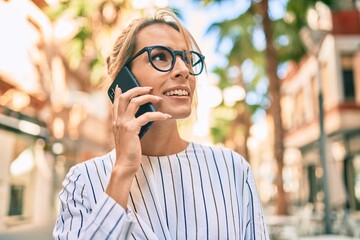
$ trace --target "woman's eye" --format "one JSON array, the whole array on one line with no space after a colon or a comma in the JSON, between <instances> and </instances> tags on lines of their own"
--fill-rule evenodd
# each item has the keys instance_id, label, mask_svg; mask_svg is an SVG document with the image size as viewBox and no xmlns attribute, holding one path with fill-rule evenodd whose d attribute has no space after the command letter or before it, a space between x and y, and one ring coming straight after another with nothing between
<instances>
[{"instance_id":1,"label":"woman's eye","mask_svg":"<svg viewBox=\"0 0 360 240\"><path fill-rule=\"evenodd\" d=\"M165 54L159 53L160 54L156 54L152 56L152 61L167 61L167 56Z\"/></svg>"}]
</instances>

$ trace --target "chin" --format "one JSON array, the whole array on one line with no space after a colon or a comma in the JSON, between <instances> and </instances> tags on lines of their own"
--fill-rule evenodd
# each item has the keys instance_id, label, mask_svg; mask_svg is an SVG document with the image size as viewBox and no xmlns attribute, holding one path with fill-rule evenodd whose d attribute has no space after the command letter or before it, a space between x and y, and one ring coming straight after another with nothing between
<instances>
[{"instance_id":1,"label":"chin","mask_svg":"<svg viewBox=\"0 0 360 240\"><path fill-rule=\"evenodd\" d=\"M188 118L191 114L192 111L190 110L188 111L181 111L183 112L177 111L172 111L166 112L172 116L172 118L177 119L183 119Z\"/></svg>"}]
</instances>

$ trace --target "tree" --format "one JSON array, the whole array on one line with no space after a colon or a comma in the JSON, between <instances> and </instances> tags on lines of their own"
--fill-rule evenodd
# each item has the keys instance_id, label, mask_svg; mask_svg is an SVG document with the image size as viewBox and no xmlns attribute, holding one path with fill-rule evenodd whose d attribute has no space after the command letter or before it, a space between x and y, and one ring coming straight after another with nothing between
<instances>
[{"instance_id":1,"label":"tree","mask_svg":"<svg viewBox=\"0 0 360 240\"><path fill-rule=\"evenodd\" d=\"M47 14L53 21L55 25L59 22L65 22L67 26L72 25L68 30L67 37L61 44L62 46L58 49L69 72L77 79L80 86L80 90L88 92L97 87L102 83L105 75L106 57L110 52L113 43L124 23L131 14L144 14L147 9L134 9L130 0L97 0L93 1L73 0L63 0L58 3L49 5L45 10ZM176 10L178 17L182 17L181 12Z\"/></svg>"},{"instance_id":2,"label":"tree","mask_svg":"<svg viewBox=\"0 0 360 240\"><path fill-rule=\"evenodd\" d=\"M298 33L302 27L306 26L306 13L310 6L314 5L318 1L312 0L301 1L295 0L289 0L284 2L284 9L286 9L286 13L283 18L277 19L272 19L269 10L269 0L251 0L247 10L233 19L215 23L210 26L209 31L216 29L219 31L219 43L225 39L232 41L232 49L227 53L228 63L228 67L235 66L239 66L249 59L257 66L258 76L264 75L267 78L269 86L268 90L270 103L269 112L272 116L274 128L273 140L274 144L274 158L277 163L277 173L276 184L278 191L276 202L277 210L278 215L288 214L288 202L286 194L283 187L283 180L282 171L283 167L284 143L283 144L284 133L281 110L280 97L280 82L278 72L279 68L289 61L299 61L305 52ZM265 43L264 49L259 49L254 43L254 36L259 35L260 30L263 35ZM322 2L328 5L334 4L335 0L324 0ZM252 80L256 82L263 77L259 77ZM207 5L213 1L203 1Z\"/></svg>"},{"instance_id":3,"label":"tree","mask_svg":"<svg viewBox=\"0 0 360 240\"><path fill-rule=\"evenodd\" d=\"M220 80L217 87L222 91L224 97L220 105L214 109L214 121L211 127L211 134L214 143L222 143L226 146L236 151L245 157L251 163L251 157L246 143L250 136L250 131L252 124L252 117L258 109L266 108L265 107L267 100L266 95L260 97L263 98L258 103L248 104L245 100L246 92L256 92L256 81L249 82L245 82L242 76L238 66L237 66L226 69L219 67L213 70L216 75L219 76ZM255 78L259 78L256 75Z\"/></svg>"},{"instance_id":4,"label":"tree","mask_svg":"<svg viewBox=\"0 0 360 240\"><path fill-rule=\"evenodd\" d=\"M79 90L89 92L93 89L98 87L103 81L105 74L106 58L114 41L115 34L122 25L123 17L126 12L132 9L129 0L99 0L93 1L71 0L65 0L55 4L49 5L45 10L47 14L58 28L65 30L60 43L59 52L68 71L72 75L78 80Z\"/></svg>"}]
</instances>

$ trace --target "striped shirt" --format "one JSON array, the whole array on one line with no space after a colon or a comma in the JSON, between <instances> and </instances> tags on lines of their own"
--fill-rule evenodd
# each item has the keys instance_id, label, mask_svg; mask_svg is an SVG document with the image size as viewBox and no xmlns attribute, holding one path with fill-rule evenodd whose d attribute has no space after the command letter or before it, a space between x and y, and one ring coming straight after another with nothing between
<instances>
[{"instance_id":1,"label":"striped shirt","mask_svg":"<svg viewBox=\"0 0 360 240\"><path fill-rule=\"evenodd\" d=\"M263 211L255 185L254 178L247 161L238 154L226 148L205 146L191 142L185 151L172 155L158 157L142 156L142 164L134 179L129 197L128 210L124 209L105 193L116 157L114 150L107 154L76 165L71 168L63 183L63 190L59 195L61 206L60 212L53 233L55 239L200 239L269 239L263 216Z\"/></svg>"}]
</instances>

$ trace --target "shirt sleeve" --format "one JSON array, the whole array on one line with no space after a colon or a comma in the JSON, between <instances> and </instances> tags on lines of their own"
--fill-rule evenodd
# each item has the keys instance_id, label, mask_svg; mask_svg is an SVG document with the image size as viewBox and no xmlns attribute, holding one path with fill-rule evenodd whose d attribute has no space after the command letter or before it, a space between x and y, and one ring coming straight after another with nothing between
<instances>
[{"instance_id":1,"label":"shirt sleeve","mask_svg":"<svg viewBox=\"0 0 360 240\"><path fill-rule=\"evenodd\" d=\"M63 183L63 189L59 196L61 207L53 232L54 239L127 239L133 226L134 218L131 212L126 210L122 207L114 200L104 192L101 193L96 204L92 207L87 194L90 190L83 180L83 176L80 170L76 165L70 169Z\"/></svg>"},{"instance_id":2,"label":"shirt sleeve","mask_svg":"<svg viewBox=\"0 0 360 240\"><path fill-rule=\"evenodd\" d=\"M246 239L263 239L268 240L270 239L267 230L264 219L264 215L263 211L262 204L257 191L254 177L249 165L246 170L247 172L246 176L245 189L246 187L245 196L246 200L249 204L247 209L248 211L249 221L246 226Z\"/></svg>"}]
</instances>

